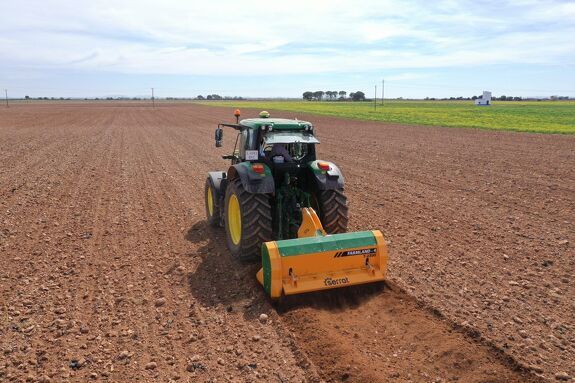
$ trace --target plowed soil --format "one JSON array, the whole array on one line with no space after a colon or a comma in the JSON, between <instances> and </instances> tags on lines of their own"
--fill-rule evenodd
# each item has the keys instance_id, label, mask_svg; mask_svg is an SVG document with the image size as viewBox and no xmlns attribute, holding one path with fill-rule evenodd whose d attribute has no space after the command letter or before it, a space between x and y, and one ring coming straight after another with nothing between
<instances>
[{"instance_id":1,"label":"plowed soil","mask_svg":"<svg viewBox=\"0 0 575 383\"><path fill-rule=\"evenodd\" d=\"M213 148L213 130L218 122L231 120L230 109L195 105L162 104L154 109L144 104L19 104L0 112L0 381L218 382L227 381L295 382L304 381L393 382L515 382L572 380L575 375L575 251L575 137L406 126L297 115L314 122L320 139L319 157L336 162L344 171L351 213L350 230L381 229L390 245L389 283L292 298L279 313L272 307L253 277L259 265L238 263L226 250L224 232L205 225L203 187L207 170L225 170L228 164L219 157L232 151L235 131L225 131L224 149Z\"/></svg>"}]
</instances>

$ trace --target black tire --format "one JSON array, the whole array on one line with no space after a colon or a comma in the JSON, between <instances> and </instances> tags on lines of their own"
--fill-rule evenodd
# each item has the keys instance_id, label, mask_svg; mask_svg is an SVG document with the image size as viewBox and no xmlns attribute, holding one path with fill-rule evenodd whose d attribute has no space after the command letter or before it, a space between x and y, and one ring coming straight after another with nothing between
<instances>
[{"instance_id":1,"label":"black tire","mask_svg":"<svg viewBox=\"0 0 575 383\"><path fill-rule=\"evenodd\" d=\"M328 234L347 233L348 219L348 209L347 198L344 193L344 189L336 189L334 190L319 190L316 195L319 212L319 217L325 230Z\"/></svg>"},{"instance_id":2,"label":"black tire","mask_svg":"<svg viewBox=\"0 0 575 383\"><path fill-rule=\"evenodd\" d=\"M269 200L269 196L265 194L256 194L247 192L243 187L240 179L238 178L230 181L226 189L224 216L224 224L226 232L226 238L228 247L233 256L238 258L243 261L261 260L261 248L262 242L272 241L272 221L271 206ZM229 222L229 206L231 195L235 195L239 203L239 207L241 220L241 237L237 245L232 239Z\"/></svg>"},{"instance_id":3,"label":"black tire","mask_svg":"<svg viewBox=\"0 0 575 383\"><path fill-rule=\"evenodd\" d=\"M206 214L208 223L212 226L220 226L221 218L219 202L219 197L209 177L206 179L204 195ZM208 195L211 191L212 210L210 214L210 212Z\"/></svg>"}]
</instances>

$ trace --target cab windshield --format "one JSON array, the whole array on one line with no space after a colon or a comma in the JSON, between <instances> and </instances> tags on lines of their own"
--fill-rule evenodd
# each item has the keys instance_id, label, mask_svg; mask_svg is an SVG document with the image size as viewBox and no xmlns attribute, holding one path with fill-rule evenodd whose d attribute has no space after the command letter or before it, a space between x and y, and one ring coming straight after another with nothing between
<instances>
[{"instance_id":1,"label":"cab windshield","mask_svg":"<svg viewBox=\"0 0 575 383\"><path fill-rule=\"evenodd\" d=\"M260 155L268 157L274 157L281 154L287 162L293 161L298 162L305 158L310 152L312 145L319 142L313 135L296 132L279 132L275 133L269 132L262 140L260 144Z\"/></svg>"}]
</instances>

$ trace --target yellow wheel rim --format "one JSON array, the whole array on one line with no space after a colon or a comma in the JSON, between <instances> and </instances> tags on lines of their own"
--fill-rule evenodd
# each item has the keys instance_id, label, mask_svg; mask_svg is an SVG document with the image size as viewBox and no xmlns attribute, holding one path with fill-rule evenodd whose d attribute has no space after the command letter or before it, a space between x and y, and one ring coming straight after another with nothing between
<instances>
[{"instance_id":1,"label":"yellow wheel rim","mask_svg":"<svg viewBox=\"0 0 575 383\"><path fill-rule=\"evenodd\" d=\"M228 226L230 234L232 241L235 245L239 245L241 238L241 214L240 209L239 202L235 194L232 194L229 199L228 208Z\"/></svg>"},{"instance_id":2,"label":"yellow wheel rim","mask_svg":"<svg viewBox=\"0 0 575 383\"><path fill-rule=\"evenodd\" d=\"M208 186L206 194L207 193L206 199L207 197L207 203L209 215L210 217L213 216L213 212L214 208L213 203L213 199L212 190L210 186L209 188Z\"/></svg>"}]
</instances>

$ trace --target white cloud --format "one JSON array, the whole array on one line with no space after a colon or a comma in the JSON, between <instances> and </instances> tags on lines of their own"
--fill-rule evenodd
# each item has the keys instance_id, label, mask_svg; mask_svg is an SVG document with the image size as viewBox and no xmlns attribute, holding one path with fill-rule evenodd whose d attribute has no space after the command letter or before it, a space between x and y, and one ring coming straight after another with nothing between
<instances>
[{"instance_id":1,"label":"white cloud","mask_svg":"<svg viewBox=\"0 0 575 383\"><path fill-rule=\"evenodd\" d=\"M570 37L575 35L575 4L562 2L513 2L479 3L467 1L449 1L427 2L368 1L352 2L335 0L278 2L250 1L217 1L207 2L130 0L126 1L96 0L82 4L59 0L7 2L0 17L0 55L4 66L108 71L122 73L212 75L270 75L324 73L348 73L396 68L430 68L503 63L551 63L574 59L575 47Z\"/></svg>"}]
</instances>

